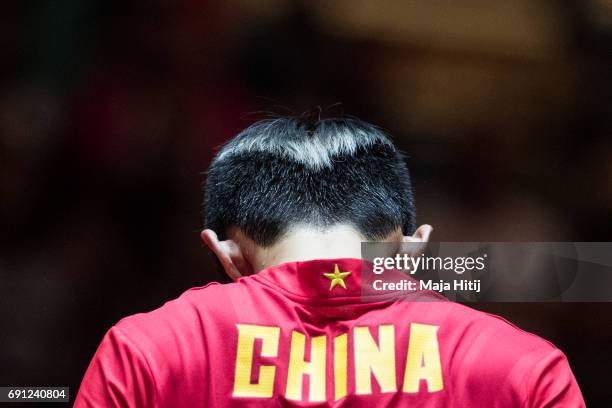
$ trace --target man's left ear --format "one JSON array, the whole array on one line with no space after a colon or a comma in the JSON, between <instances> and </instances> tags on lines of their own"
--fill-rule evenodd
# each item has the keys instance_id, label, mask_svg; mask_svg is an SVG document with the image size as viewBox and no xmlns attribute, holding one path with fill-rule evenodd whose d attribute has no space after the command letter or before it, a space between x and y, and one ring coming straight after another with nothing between
<instances>
[{"instance_id":1,"label":"man's left ear","mask_svg":"<svg viewBox=\"0 0 612 408\"><path fill-rule=\"evenodd\" d=\"M433 229L432 225L424 224L417 228L412 236L403 236L403 242L428 242Z\"/></svg>"},{"instance_id":2,"label":"man's left ear","mask_svg":"<svg viewBox=\"0 0 612 408\"><path fill-rule=\"evenodd\" d=\"M227 275L234 281L243 276L246 276L252 274L252 269L250 265L246 260L240 245L231 239L220 241L215 231L208 229L206 229L201 232L201 239L215 254L221 263Z\"/></svg>"},{"instance_id":3,"label":"man's left ear","mask_svg":"<svg viewBox=\"0 0 612 408\"><path fill-rule=\"evenodd\" d=\"M412 236L404 236L400 245L399 253L406 254L411 257L415 257L419 256L424 252L428 242L433 229L430 225L424 224L417 228Z\"/></svg>"}]
</instances>

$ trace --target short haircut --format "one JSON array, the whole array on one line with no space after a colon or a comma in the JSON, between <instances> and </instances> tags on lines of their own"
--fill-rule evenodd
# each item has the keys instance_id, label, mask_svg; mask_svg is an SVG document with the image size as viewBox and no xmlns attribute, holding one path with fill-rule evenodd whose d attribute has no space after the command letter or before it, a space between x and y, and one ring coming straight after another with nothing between
<instances>
[{"instance_id":1,"label":"short haircut","mask_svg":"<svg viewBox=\"0 0 612 408\"><path fill-rule=\"evenodd\" d=\"M378 127L354 118L313 119L288 117L263 120L248 127L224 145L213 160L209 169L204 194L204 226L216 231L223 239L228 228L234 226L261 246L272 246L293 226L303 224L322 229L339 224L354 226L367 240L382 240L399 228L406 234L413 234L415 227L415 206L409 173L403 156L384 133Z\"/></svg>"}]
</instances>

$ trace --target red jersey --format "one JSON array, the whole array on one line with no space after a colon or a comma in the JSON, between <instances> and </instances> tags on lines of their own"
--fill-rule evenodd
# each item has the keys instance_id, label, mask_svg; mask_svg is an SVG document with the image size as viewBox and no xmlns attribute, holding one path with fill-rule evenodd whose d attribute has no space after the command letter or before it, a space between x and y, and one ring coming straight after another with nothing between
<instances>
[{"instance_id":1,"label":"red jersey","mask_svg":"<svg viewBox=\"0 0 612 408\"><path fill-rule=\"evenodd\" d=\"M452 302L439 300L434 293L420 294L436 301L407 301L401 293L381 295L363 293L361 286L361 261L353 258L288 263L268 269L230 284L214 283L187 291L180 297L149 313L133 315L122 320L105 335L84 377L75 404L77 408L110 406L159 407L291 406L318 406L529 407L583 407L584 403L578 386L563 353L545 340L521 330L502 319Z\"/></svg>"}]
</instances>

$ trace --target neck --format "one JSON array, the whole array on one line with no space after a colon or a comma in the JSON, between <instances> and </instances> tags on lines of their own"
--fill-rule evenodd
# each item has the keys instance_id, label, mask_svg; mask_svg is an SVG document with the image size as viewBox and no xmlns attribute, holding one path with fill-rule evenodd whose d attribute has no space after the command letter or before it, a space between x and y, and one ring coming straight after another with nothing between
<instances>
[{"instance_id":1,"label":"neck","mask_svg":"<svg viewBox=\"0 0 612 408\"><path fill-rule=\"evenodd\" d=\"M340 225L321 230L309 228L295 228L290 231L276 244L268 248L264 248L254 251L252 259L252 265L255 272L283 263L304 261L318 259L361 258L361 243L367 240L353 227ZM396 238L394 233L390 240Z\"/></svg>"}]
</instances>

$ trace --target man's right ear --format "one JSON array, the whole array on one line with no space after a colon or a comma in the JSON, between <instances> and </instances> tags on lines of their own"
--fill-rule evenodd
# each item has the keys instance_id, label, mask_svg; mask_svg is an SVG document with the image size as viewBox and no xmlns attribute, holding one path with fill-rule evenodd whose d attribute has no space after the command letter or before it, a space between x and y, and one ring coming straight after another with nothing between
<instances>
[{"instance_id":1,"label":"man's right ear","mask_svg":"<svg viewBox=\"0 0 612 408\"><path fill-rule=\"evenodd\" d=\"M230 239L222 241L219 240L215 231L208 229L204 229L200 235L202 240L213 252L219 260L227 275L234 281L243 276L246 276L252 274L252 269L246 260L240 246L234 241Z\"/></svg>"}]
</instances>

